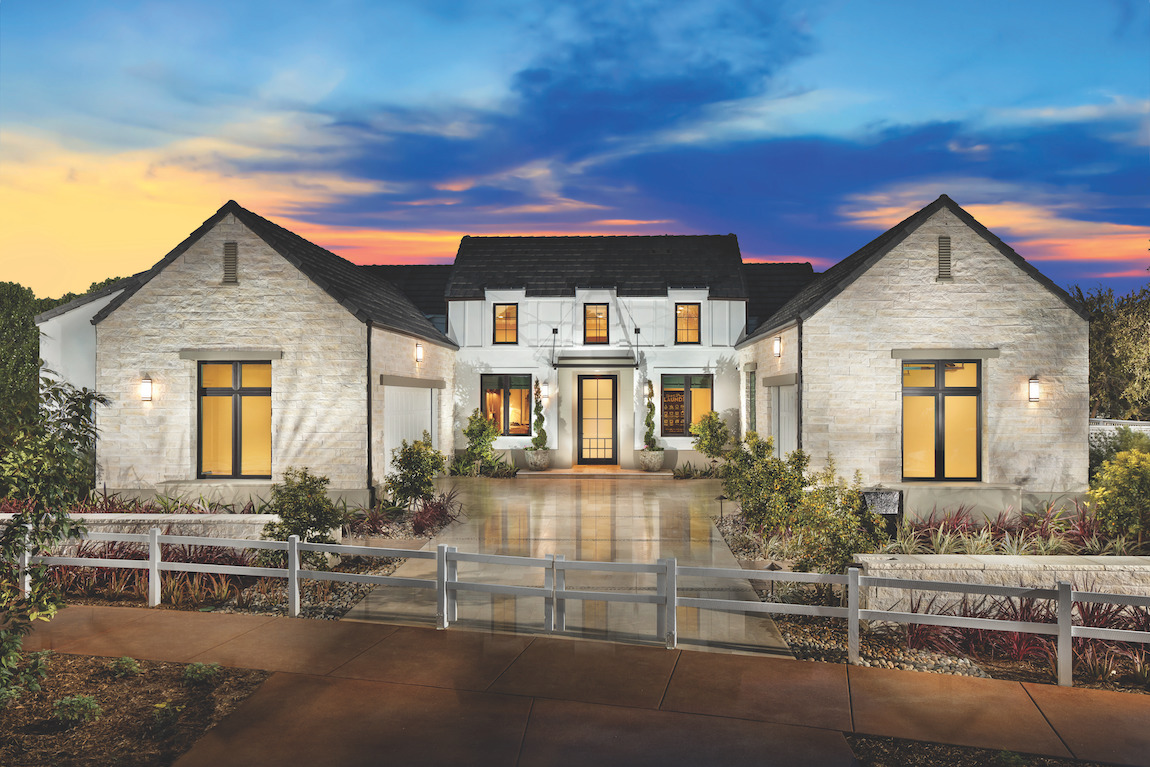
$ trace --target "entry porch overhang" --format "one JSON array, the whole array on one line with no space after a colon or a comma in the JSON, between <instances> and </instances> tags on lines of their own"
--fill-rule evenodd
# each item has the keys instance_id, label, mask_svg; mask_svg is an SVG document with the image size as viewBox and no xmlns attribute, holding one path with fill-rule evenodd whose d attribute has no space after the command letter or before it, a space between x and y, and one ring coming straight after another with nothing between
<instances>
[{"instance_id":1,"label":"entry porch overhang","mask_svg":"<svg viewBox=\"0 0 1150 767\"><path fill-rule=\"evenodd\" d=\"M638 361L636 356L631 350L621 349L619 350L599 350L591 351L575 350L559 352L552 362L553 369L566 368L601 369L638 368Z\"/></svg>"}]
</instances>

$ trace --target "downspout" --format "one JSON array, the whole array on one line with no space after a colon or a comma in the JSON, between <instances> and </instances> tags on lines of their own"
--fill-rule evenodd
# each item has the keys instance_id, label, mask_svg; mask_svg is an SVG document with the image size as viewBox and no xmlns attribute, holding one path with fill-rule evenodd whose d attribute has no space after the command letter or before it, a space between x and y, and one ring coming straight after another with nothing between
<instances>
[{"instance_id":1,"label":"downspout","mask_svg":"<svg viewBox=\"0 0 1150 767\"><path fill-rule=\"evenodd\" d=\"M802 317L798 316L796 323L797 336L796 409L797 430L796 441L797 449L801 450L803 446L802 432L803 414L803 385L802 372L803 350Z\"/></svg>"},{"instance_id":2,"label":"downspout","mask_svg":"<svg viewBox=\"0 0 1150 767\"><path fill-rule=\"evenodd\" d=\"M373 470L373 453L372 449L373 433L372 423L373 400L373 394L372 341L372 325L370 320L367 324L367 352L366 356L367 364L366 389L367 405L366 421L367 425L367 486L369 493L369 508L374 509L376 503Z\"/></svg>"}]
</instances>

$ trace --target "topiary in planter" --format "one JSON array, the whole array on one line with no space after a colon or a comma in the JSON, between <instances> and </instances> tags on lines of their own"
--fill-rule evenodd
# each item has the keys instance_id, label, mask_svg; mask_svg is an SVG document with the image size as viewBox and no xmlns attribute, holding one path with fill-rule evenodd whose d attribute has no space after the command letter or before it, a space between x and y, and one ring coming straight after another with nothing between
<instances>
[{"instance_id":1,"label":"topiary in planter","mask_svg":"<svg viewBox=\"0 0 1150 767\"><path fill-rule=\"evenodd\" d=\"M646 431L644 437L644 448L637 453L639 468L645 471L657 471L662 469L665 457L664 449L656 444L655 431L655 412L653 383L648 379L647 384L646 398L647 402L646 407L647 412L645 421Z\"/></svg>"},{"instance_id":2,"label":"topiary in planter","mask_svg":"<svg viewBox=\"0 0 1150 767\"><path fill-rule=\"evenodd\" d=\"M534 385L534 435L531 446L525 449L525 458L529 469L533 471L542 471L550 468L551 455L547 445L548 436L544 427L545 422L540 383L537 378Z\"/></svg>"}]
</instances>

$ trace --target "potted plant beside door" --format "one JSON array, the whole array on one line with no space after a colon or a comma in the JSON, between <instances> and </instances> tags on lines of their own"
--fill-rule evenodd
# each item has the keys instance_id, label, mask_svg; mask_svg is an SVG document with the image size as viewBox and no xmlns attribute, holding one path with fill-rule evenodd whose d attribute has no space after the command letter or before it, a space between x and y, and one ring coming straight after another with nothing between
<instances>
[{"instance_id":1,"label":"potted plant beside door","mask_svg":"<svg viewBox=\"0 0 1150 767\"><path fill-rule=\"evenodd\" d=\"M547 445L548 436L544 428L544 415L541 388L537 378L534 385L534 421L533 425L534 433L531 446L525 448L525 457L529 469L533 471L545 471L550 467L551 459L551 452Z\"/></svg>"},{"instance_id":2,"label":"potted plant beside door","mask_svg":"<svg viewBox=\"0 0 1150 767\"><path fill-rule=\"evenodd\" d=\"M653 383L648 380L646 397L647 401L646 430L644 438L644 448L637 453L639 466L642 470L650 472L661 470L664 462L664 448L656 445L655 436L655 412Z\"/></svg>"}]
</instances>

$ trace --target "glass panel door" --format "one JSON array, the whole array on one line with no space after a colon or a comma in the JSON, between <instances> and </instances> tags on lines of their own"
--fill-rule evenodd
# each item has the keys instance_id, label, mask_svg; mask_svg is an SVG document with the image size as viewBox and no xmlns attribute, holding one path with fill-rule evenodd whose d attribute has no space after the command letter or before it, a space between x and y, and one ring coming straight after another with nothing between
<instances>
[{"instance_id":1,"label":"glass panel door","mask_svg":"<svg viewBox=\"0 0 1150 767\"><path fill-rule=\"evenodd\" d=\"M616 376L579 376L579 464L616 464Z\"/></svg>"}]
</instances>

